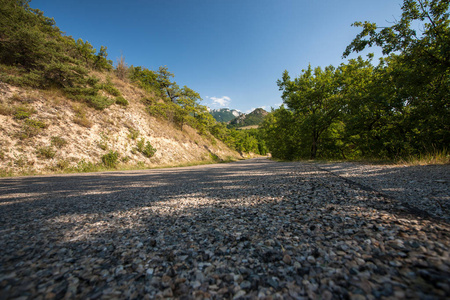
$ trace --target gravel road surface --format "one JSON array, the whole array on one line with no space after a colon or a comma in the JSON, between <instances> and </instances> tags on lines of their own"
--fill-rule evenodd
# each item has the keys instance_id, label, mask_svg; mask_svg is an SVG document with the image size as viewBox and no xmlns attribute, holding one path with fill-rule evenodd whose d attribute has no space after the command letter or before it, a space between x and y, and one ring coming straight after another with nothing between
<instances>
[{"instance_id":1,"label":"gravel road surface","mask_svg":"<svg viewBox=\"0 0 450 300\"><path fill-rule=\"evenodd\" d=\"M449 166L411 167L397 168L351 164L276 163L262 158L235 163L170 169L50 176L7 178L0 179L0 299L257 299L450 299L450 229L448 208L449 194Z\"/></svg>"}]
</instances>

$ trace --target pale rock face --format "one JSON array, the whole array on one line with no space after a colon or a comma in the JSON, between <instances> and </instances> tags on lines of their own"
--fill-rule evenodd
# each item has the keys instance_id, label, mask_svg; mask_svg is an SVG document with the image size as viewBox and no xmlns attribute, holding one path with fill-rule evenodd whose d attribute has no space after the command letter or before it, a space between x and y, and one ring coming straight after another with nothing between
<instances>
[{"instance_id":1,"label":"pale rock face","mask_svg":"<svg viewBox=\"0 0 450 300\"><path fill-rule=\"evenodd\" d=\"M210 159L211 152L221 158L240 156L218 140L215 146L207 139L201 136L192 128L185 126L182 131L166 121L157 119L149 115L140 100L145 95L140 90L116 80L122 94L130 103L126 108L114 105L100 112L79 102L71 101L58 94L39 90L31 90L0 83L0 106L12 109L19 106L25 106L34 111L30 118L46 123L47 127L27 137L19 138L26 133L25 121L16 119L10 114L0 114L0 172L21 173L51 173L63 168L76 168L82 164L102 162L102 156L111 151L119 152L122 165L138 165L151 167L196 162ZM149 158L136 151L137 143L142 140L148 142L157 150L154 156ZM87 126L79 123L77 115L81 111L86 117ZM59 147L55 146L53 141L56 137L66 142ZM46 150L51 152L49 157L44 157L40 152ZM136 137L131 137L131 132L135 132Z\"/></svg>"}]
</instances>

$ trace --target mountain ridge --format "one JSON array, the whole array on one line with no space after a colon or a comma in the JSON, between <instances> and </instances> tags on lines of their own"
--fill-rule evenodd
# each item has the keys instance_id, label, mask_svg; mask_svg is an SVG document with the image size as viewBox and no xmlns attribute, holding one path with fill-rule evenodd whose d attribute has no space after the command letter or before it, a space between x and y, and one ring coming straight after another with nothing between
<instances>
[{"instance_id":1,"label":"mountain ridge","mask_svg":"<svg viewBox=\"0 0 450 300\"><path fill-rule=\"evenodd\" d=\"M268 112L261 108L257 108L248 114L244 114L237 117L229 122L228 127L233 128L239 128L249 126L256 126L260 125L263 121Z\"/></svg>"}]
</instances>

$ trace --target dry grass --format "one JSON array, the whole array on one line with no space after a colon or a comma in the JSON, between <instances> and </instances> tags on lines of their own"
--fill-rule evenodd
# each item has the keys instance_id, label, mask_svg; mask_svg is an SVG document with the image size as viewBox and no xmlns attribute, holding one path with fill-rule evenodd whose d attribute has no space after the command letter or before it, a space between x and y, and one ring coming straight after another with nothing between
<instances>
[{"instance_id":1,"label":"dry grass","mask_svg":"<svg viewBox=\"0 0 450 300\"><path fill-rule=\"evenodd\" d=\"M441 165L450 164L450 153L445 149L442 151L436 151L432 153L423 154L416 156L410 156L406 158L396 161L396 164L408 165L412 166L423 165Z\"/></svg>"}]
</instances>

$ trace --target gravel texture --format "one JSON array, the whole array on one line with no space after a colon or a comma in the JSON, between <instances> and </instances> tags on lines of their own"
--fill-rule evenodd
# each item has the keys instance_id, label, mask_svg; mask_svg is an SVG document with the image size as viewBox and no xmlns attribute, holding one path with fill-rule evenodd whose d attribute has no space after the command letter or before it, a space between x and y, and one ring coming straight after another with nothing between
<instances>
[{"instance_id":1,"label":"gravel texture","mask_svg":"<svg viewBox=\"0 0 450 300\"><path fill-rule=\"evenodd\" d=\"M448 299L450 295L450 229L447 212L428 207L428 202L448 200L448 167L443 166L435 180L433 168L425 168L415 178L414 167L398 168L341 164L276 163L262 158L237 163L172 169L55 176L9 178L0 180L0 299L147 299L162 298L197 299L402 299ZM424 193L409 188L413 177L428 186ZM396 180L395 187L408 189L412 196L385 186ZM377 176L367 176L371 169Z\"/></svg>"},{"instance_id":2,"label":"gravel texture","mask_svg":"<svg viewBox=\"0 0 450 300\"><path fill-rule=\"evenodd\" d=\"M450 180L450 165L444 165L413 166L397 165L371 165L346 162L344 163L339 163L317 164L320 169L328 171L337 176L344 178L362 186L379 192L386 197L391 197L399 200L402 204L411 208L421 210L427 214L444 219L450 223L450 194L449 190Z\"/></svg>"}]
</instances>

